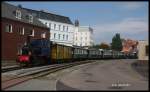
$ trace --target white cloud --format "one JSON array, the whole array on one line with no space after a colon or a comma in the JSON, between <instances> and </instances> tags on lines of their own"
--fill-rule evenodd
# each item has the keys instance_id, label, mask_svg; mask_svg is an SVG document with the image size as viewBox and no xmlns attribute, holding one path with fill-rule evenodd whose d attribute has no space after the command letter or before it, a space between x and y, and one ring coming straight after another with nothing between
<instances>
[{"instance_id":1,"label":"white cloud","mask_svg":"<svg viewBox=\"0 0 150 92\"><path fill-rule=\"evenodd\" d=\"M128 9L129 11L129 9L132 10L140 8L144 6L145 4L145 2L122 2L120 3L120 2L116 4L118 4L120 8Z\"/></svg>"},{"instance_id":2,"label":"white cloud","mask_svg":"<svg viewBox=\"0 0 150 92\"><path fill-rule=\"evenodd\" d=\"M129 3L124 3L126 4L122 6L125 8L132 9L130 8L134 9L139 8L143 5L140 3L131 2Z\"/></svg>"},{"instance_id":3,"label":"white cloud","mask_svg":"<svg viewBox=\"0 0 150 92\"><path fill-rule=\"evenodd\" d=\"M105 31L110 32L135 32L148 31L148 21L142 20L143 19L132 18L129 18L125 19L117 23L107 24L101 24L103 25L100 24L95 26L95 30L98 31L103 31L107 32Z\"/></svg>"},{"instance_id":4,"label":"white cloud","mask_svg":"<svg viewBox=\"0 0 150 92\"><path fill-rule=\"evenodd\" d=\"M127 18L121 21L116 23L106 24L100 24L95 26L94 29L95 29L94 32L95 37L94 35L94 37L96 42L103 39L104 40L106 39L107 42L108 40L111 41L112 35L113 37L115 33L119 33L123 36L129 34L130 34L130 36L135 34L138 34L137 36L138 39L139 36L143 36L139 34L137 33L147 33L148 35L148 20L140 18Z\"/></svg>"}]
</instances>

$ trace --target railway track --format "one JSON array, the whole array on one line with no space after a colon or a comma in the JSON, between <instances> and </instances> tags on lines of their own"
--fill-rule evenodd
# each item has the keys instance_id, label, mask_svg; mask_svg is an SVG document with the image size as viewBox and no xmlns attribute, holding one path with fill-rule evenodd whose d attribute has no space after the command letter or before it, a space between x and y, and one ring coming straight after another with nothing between
<instances>
[{"instance_id":1,"label":"railway track","mask_svg":"<svg viewBox=\"0 0 150 92\"><path fill-rule=\"evenodd\" d=\"M12 66L2 67L2 73L15 70L20 69L22 69L17 65Z\"/></svg>"},{"instance_id":2,"label":"railway track","mask_svg":"<svg viewBox=\"0 0 150 92\"><path fill-rule=\"evenodd\" d=\"M89 63L93 61L83 61L81 62L67 63L63 64L59 64L44 66L36 68L24 69L23 71L17 72L14 74L14 76L7 79L2 80L2 90L4 90L11 87L19 84L32 79L35 78L47 75L47 74L51 73L64 69L77 65L83 64L85 63ZM17 71L19 71L18 69Z\"/></svg>"}]
</instances>

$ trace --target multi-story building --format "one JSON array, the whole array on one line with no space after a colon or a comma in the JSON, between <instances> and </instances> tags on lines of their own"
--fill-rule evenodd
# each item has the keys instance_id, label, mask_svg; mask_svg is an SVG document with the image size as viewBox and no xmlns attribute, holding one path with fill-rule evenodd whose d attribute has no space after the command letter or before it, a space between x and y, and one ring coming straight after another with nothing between
<instances>
[{"instance_id":1,"label":"multi-story building","mask_svg":"<svg viewBox=\"0 0 150 92\"><path fill-rule=\"evenodd\" d=\"M15 59L16 60L18 54L21 54L21 49L23 46L23 45L27 43L27 37L30 36L31 40L34 39L42 38L49 39L50 36L49 29L33 15L24 9L19 6L18 7L4 2L3 1L1 11L2 9L1 16L2 14L1 21L1 28L2 40L2 44L1 51L2 49L2 54L1 61L2 59L2 64L5 63L14 63ZM11 62L12 60L13 62Z\"/></svg>"},{"instance_id":2,"label":"multi-story building","mask_svg":"<svg viewBox=\"0 0 150 92\"><path fill-rule=\"evenodd\" d=\"M74 26L70 19L68 18L70 17L60 16L62 15L53 14L47 11L41 10L42 11L27 9L25 9L37 16L39 20L40 21L48 27L51 29L49 30L51 34L50 36L50 40L59 44L67 45L68 46L72 46L73 44L73 36Z\"/></svg>"},{"instance_id":3,"label":"multi-story building","mask_svg":"<svg viewBox=\"0 0 150 92\"><path fill-rule=\"evenodd\" d=\"M125 54L133 53L137 53L137 49L138 41L133 40L129 39L125 40L126 39L123 39L122 43L123 49L122 47L122 52L127 53Z\"/></svg>"},{"instance_id":4,"label":"multi-story building","mask_svg":"<svg viewBox=\"0 0 150 92\"><path fill-rule=\"evenodd\" d=\"M91 27L87 26L78 26L80 25L75 23L74 39L74 46L77 46L88 47L93 45L93 36L92 38L93 34L93 29Z\"/></svg>"}]
</instances>

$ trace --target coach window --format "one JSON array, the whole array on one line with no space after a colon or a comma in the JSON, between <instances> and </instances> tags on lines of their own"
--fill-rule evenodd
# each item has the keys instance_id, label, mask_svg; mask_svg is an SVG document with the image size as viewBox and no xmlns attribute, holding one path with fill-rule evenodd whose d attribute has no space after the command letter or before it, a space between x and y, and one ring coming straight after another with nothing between
<instances>
[{"instance_id":1,"label":"coach window","mask_svg":"<svg viewBox=\"0 0 150 92\"><path fill-rule=\"evenodd\" d=\"M145 51L146 49L146 56L150 55L149 54L149 46L147 44Z\"/></svg>"},{"instance_id":2,"label":"coach window","mask_svg":"<svg viewBox=\"0 0 150 92\"><path fill-rule=\"evenodd\" d=\"M12 33L12 25L11 24L7 24L6 27L5 31L11 33Z\"/></svg>"}]
</instances>

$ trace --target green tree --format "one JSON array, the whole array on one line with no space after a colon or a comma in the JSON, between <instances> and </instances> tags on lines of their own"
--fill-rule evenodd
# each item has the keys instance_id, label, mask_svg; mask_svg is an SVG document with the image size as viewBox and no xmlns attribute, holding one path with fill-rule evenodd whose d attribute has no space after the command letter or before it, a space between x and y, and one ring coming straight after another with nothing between
<instances>
[{"instance_id":1,"label":"green tree","mask_svg":"<svg viewBox=\"0 0 150 92\"><path fill-rule=\"evenodd\" d=\"M122 41L120 37L120 34L119 33L115 33L117 34L112 38L111 49L119 51L123 50L122 49Z\"/></svg>"}]
</instances>

